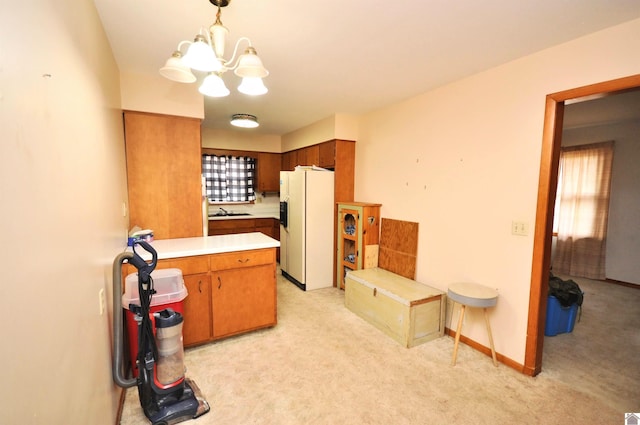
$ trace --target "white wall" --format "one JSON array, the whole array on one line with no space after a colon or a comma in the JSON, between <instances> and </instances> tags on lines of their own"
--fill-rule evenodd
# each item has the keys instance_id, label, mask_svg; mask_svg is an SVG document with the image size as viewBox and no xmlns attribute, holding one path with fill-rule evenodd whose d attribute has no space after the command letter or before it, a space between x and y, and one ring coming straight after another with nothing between
<instances>
[{"instance_id":1,"label":"white wall","mask_svg":"<svg viewBox=\"0 0 640 425\"><path fill-rule=\"evenodd\" d=\"M245 131L240 130L236 131L223 130L219 129L202 128L202 147L224 149L279 153L281 152L281 140L280 136L274 135L264 135L252 133L251 130Z\"/></svg>"},{"instance_id":2,"label":"white wall","mask_svg":"<svg viewBox=\"0 0 640 425\"><path fill-rule=\"evenodd\" d=\"M419 222L417 280L445 290L451 282L471 281L497 288L500 294L498 304L490 316L497 351L520 364L524 362L535 219L545 99L546 94L640 73L640 20L635 20L529 56L365 115L360 122L356 161L355 200L382 203L382 217ZM489 345L481 315L474 311L466 320L464 334L485 346ZM512 236L511 220L528 222L530 231L528 236ZM449 327L451 315L449 311L447 318Z\"/></svg>"},{"instance_id":3,"label":"white wall","mask_svg":"<svg viewBox=\"0 0 640 425\"><path fill-rule=\"evenodd\" d=\"M336 114L286 134L282 136L282 152L286 152L308 146L335 139L350 140L358 140L358 120L356 116L345 114Z\"/></svg>"},{"instance_id":4,"label":"white wall","mask_svg":"<svg viewBox=\"0 0 640 425\"><path fill-rule=\"evenodd\" d=\"M3 341L0 356L3 383L0 387L0 424L114 424L120 393L111 382L111 311L99 314L98 291L105 288L109 301L111 294L111 261L124 246L127 218L122 216L122 203L126 198L125 164L118 70L92 1L34 0L27 2L2 2L0 9L0 191L3 203L0 212L2 286L0 327Z\"/></svg>"},{"instance_id":5,"label":"white wall","mask_svg":"<svg viewBox=\"0 0 640 425\"><path fill-rule=\"evenodd\" d=\"M190 117L204 119L204 97L195 89L194 84L188 84L173 82L159 75L144 75L129 73L121 73L121 86L122 108L124 110L157 113L168 115Z\"/></svg>"},{"instance_id":6,"label":"white wall","mask_svg":"<svg viewBox=\"0 0 640 425\"><path fill-rule=\"evenodd\" d=\"M640 216L640 122L635 121L603 125L597 125L572 129L564 130L562 144L568 146L601 142L610 140L614 140L614 155L612 169L611 194L609 209L609 219L606 252L606 274L607 278L629 283L640 284L640 263L637 259L640 255L640 226L638 221Z\"/></svg>"}]
</instances>

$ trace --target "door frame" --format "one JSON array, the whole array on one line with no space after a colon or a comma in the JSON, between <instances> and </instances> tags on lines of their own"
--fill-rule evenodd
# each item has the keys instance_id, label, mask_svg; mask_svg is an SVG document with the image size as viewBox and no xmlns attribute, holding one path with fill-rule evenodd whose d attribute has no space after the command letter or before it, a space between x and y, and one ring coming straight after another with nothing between
<instances>
[{"instance_id":1,"label":"door frame","mask_svg":"<svg viewBox=\"0 0 640 425\"><path fill-rule=\"evenodd\" d=\"M640 87L640 74L576 88L547 95L546 99L539 178L533 251L531 280L524 368L523 372L527 375L534 376L541 372L545 321L548 290L548 273L550 269L552 234L553 219L556 193L565 101L590 96L605 96L616 92Z\"/></svg>"}]
</instances>

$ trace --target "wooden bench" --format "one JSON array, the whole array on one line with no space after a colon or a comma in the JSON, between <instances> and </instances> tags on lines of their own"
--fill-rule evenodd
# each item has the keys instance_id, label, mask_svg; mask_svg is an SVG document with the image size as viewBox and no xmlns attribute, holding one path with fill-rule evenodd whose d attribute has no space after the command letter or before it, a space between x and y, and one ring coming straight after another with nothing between
<instances>
[{"instance_id":1,"label":"wooden bench","mask_svg":"<svg viewBox=\"0 0 640 425\"><path fill-rule=\"evenodd\" d=\"M378 267L347 272L345 281L345 306L350 310L388 335L407 348L441 337L444 333L444 316L446 305L446 294L439 290L415 281L415 266L417 250L418 223L387 219L383 218L381 222L381 232L379 252Z\"/></svg>"}]
</instances>

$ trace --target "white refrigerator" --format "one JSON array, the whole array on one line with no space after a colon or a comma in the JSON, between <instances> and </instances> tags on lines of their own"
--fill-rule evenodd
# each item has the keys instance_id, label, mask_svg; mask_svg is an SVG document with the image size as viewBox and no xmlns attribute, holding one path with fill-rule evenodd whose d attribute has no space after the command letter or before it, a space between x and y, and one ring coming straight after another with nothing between
<instances>
[{"instance_id":1,"label":"white refrigerator","mask_svg":"<svg viewBox=\"0 0 640 425\"><path fill-rule=\"evenodd\" d=\"M283 276L304 290L310 290L333 286L333 263L334 183L334 172L314 167L298 167L293 171L280 171L280 265Z\"/></svg>"}]
</instances>

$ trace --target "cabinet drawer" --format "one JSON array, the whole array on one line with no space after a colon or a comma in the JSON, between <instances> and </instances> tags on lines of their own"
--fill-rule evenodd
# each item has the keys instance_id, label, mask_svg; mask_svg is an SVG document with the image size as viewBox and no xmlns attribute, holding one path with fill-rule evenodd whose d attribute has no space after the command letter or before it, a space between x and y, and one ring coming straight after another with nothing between
<instances>
[{"instance_id":1,"label":"cabinet drawer","mask_svg":"<svg viewBox=\"0 0 640 425\"><path fill-rule=\"evenodd\" d=\"M262 250L254 250L244 251L222 254L218 254L210 256L211 270L224 270L245 267L250 267L265 264L270 264L275 262L275 249L266 249Z\"/></svg>"},{"instance_id":2,"label":"cabinet drawer","mask_svg":"<svg viewBox=\"0 0 640 425\"><path fill-rule=\"evenodd\" d=\"M209 220L209 229L224 229L255 228L256 220L252 218L247 218L245 219L233 219L213 220Z\"/></svg>"},{"instance_id":3,"label":"cabinet drawer","mask_svg":"<svg viewBox=\"0 0 640 425\"><path fill-rule=\"evenodd\" d=\"M200 273L207 273L209 270L209 256L194 256L190 257L187 257L171 259L163 259L158 261L158 269L177 268L181 270L183 275L188 275Z\"/></svg>"}]
</instances>

